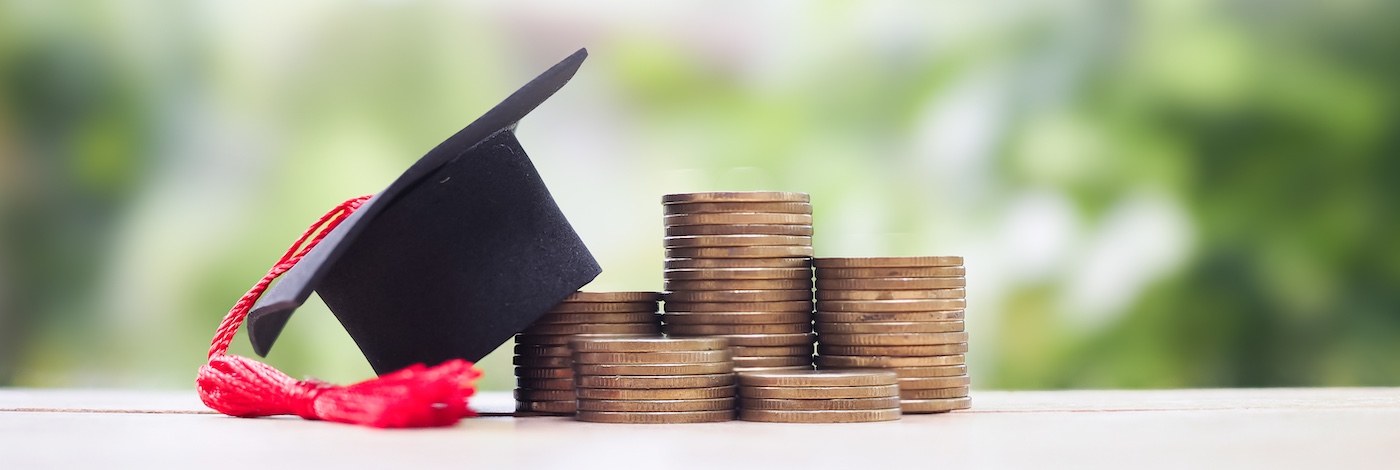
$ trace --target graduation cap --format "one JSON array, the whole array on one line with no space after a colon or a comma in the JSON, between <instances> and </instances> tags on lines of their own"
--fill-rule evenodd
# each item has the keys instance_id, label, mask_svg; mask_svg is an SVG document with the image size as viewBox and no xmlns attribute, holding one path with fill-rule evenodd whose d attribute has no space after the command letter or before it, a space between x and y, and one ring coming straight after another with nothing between
<instances>
[{"instance_id":1,"label":"graduation cap","mask_svg":"<svg viewBox=\"0 0 1400 470\"><path fill-rule=\"evenodd\" d=\"M418 363L433 365L455 358L476 362L598 275L602 270L562 213L513 132L516 122L551 96L575 74L588 52L581 49L534 79L422 157L384 190L373 196L334 229L266 291L247 315L248 332L255 352L265 357L295 309L315 290L345 328L379 375Z\"/></svg>"}]
</instances>

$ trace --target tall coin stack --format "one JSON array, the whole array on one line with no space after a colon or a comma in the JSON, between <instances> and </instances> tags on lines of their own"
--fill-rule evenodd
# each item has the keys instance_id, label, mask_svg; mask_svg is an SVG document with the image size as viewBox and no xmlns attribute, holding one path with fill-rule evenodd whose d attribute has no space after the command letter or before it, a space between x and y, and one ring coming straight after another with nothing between
<instances>
[{"instance_id":1,"label":"tall coin stack","mask_svg":"<svg viewBox=\"0 0 1400 470\"><path fill-rule=\"evenodd\" d=\"M576 419L592 422L644 424L713 422L733 420L735 411L735 381L734 366L725 340L717 338L594 338L572 339L574 378L577 389Z\"/></svg>"},{"instance_id":2,"label":"tall coin stack","mask_svg":"<svg viewBox=\"0 0 1400 470\"><path fill-rule=\"evenodd\" d=\"M901 415L899 390L896 373L884 371L793 371L751 372L739 374L740 419L751 421L805 423L869 422L898 420Z\"/></svg>"},{"instance_id":3,"label":"tall coin stack","mask_svg":"<svg viewBox=\"0 0 1400 470\"><path fill-rule=\"evenodd\" d=\"M708 192L664 195L666 252L663 330L671 337L713 336L729 339L736 371L791 370L810 370L813 340L811 316L813 310L811 265L812 215L809 195L802 193L774 192Z\"/></svg>"},{"instance_id":4,"label":"tall coin stack","mask_svg":"<svg viewBox=\"0 0 1400 470\"><path fill-rule=\"evenodd\" d=\"M898 376L902 409L905 414L946 412L970 407L969 384L964 353L968 350L964 321L966 279L962 256L862 258L818 258L814 260L817 288L817 311L815 315L815 328L819 336L817 364L819 369L879 368L892 371Z\"/></svg>"},{"instance_id":5,"label":"tall coin stack","mask_svg":"<svg viewBox=\"0 0 1400 470\"><path fill-rule=\"evenodd\" d=\"M516 398L517 412L545 414L572 414L575 410L575 401L571 352L568 345L570 339L583 335L631 335L660 336L660 323L657 313L660 294L655 292L577 292L563 301L516 336L514 363L517 380Z\"/></svg>"}]
</instances>

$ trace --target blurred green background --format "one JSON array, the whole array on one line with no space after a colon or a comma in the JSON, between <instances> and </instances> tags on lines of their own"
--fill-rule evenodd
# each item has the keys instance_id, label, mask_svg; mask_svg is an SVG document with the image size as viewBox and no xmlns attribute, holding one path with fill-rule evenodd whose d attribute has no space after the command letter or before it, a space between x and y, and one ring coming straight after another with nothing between
<instances>
[{"instance_id":1,"label":"blurred green background","mask_svg":"<svg viewBox=\"0 0 1400 470\"><path fill-rule=\"evenodd\" d=\"M606 270L591 290L658 290L661 286L661 194L686 191L767 189L809 192L815 207L818 256L961 254L968 258L972 374L978 388L1203 387L1400 384L1400 4L1388 1L1019 1L615 2L517 1L499 4L413 1L0 1L0 385L189 388L219 319L311 220L344 198L379 191L415 159L538 72L581 46L592 55L573 82L521 124L520 137L562 207ZM315 301L296 314L267 361L289 373L345 383L373 376L352 342L324 307ZM486 389L511 387L508 347L484 360ZM242 335L233 352L252 355Z\"/></svg>"}]
</instances>

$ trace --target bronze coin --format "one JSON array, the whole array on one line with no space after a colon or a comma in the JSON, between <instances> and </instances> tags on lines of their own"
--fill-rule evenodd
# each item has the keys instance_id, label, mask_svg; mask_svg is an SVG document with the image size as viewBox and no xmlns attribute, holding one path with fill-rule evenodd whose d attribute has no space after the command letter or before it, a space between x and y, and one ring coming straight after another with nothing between
<instances>
[{"instance_id":1,"label":"bronze coin","mask_svg":"<svg viewBox=\"0 0 1400 470\"><path fill-rule=\"evenodd\" d=\"M699 337L710 338L722 338L728 340L730 344L738 346L791 346L809 344L815 341L816 335L809 333L804 334L763 334L743 335L739 334L729 335L704 335ZM684 335L676 335L677 338L689 338Z\"/></svg>"},{"instance_id":2,"label":"bronze coin","mask_svg":"<svg viewBox=\"0 0 1400 470\"><path fill-rule=\"evenodd\" d=\"M537 324L526 328L521 334L536 335L573 334L650 334L654 335L660 333L660 327L659 323L591 323L569 324Z\"/></svg>"},{"instance_id":3,"label":"bronze coin","mask_svg":"<svg viewBox=\"0 0 1400 470\"><path fill-rule=\"evenodd\" d=\"M573 352L565 345L557 345L553 346L543 345L536 345L520 343L514 346L514 353L521 356L542 357L569 357Z\"/></svg>"},{"instance_id":4,"label":"bronze coin","mask_svg":"<svg viewBox=\"0 0 1400 470\"><path fill-rule=\"evenodd\" d=\"M732 362L732 356L730 350L712 350L710 351L674 351L652 352L581 352L573 355L573 361L577 364L688 364Z\"/></svg>"},{"instance_id":5,"label":"bronze coin","mask_svg":"<svg viewBox=\"0 0 1400 470\"><path fill-rule=\"evenodd\" d=\"M731 398L736 396L736 387L732 385L725 386L692 388L662 389L620 389L598 388L579 388L575 392L579 400L692 400L722 398Z\"/></svg>"},{"instance_id":6,"label":"bronze coin","mask_svg":"<svg viewBox=\"0 0 1400 470\"><path fill-rule=\"evenodd\" d=\"M777 290L782 289L812 291L812 282L807 279L760 279L756 280L665 280L665 290L674 292L687 291L723 291L746 290Z\"/></svg>"},{"instance_id":7,"label":"bronze coin","mask_svg":"<svg viewBox=\"0 0 1400 470\"><path fill-rule=\"evenodd\" d=\"M531 334L517 334L515 337L517 344L523 345L546 346L567 346L571 340L582 338L659 338L659 334L649 333L645 334L559 334L553 335Z\"/></svg>"},{"instance_id":8,"label":"bronze coin","mask_svg":"<svg viewBox=\"0 0 1400 470\"><path fill-rule=\"evenodd\" d=\"M735 366L748 368L757 367L780 367L803 366L810 370L812 362L812 357L809 355L805 356L747 356L735 357L734 362Z\"/></svg>"},{"instance_id":9,"label":"bronze coin","mask_svg":"<svg viewBox=\"0 0 1400 470\"><path fill-rule=\"evenodd\" d=\"M810 197L807 193L793 192L761 191L740 191L736 192L703 192L668 194L663 196L662 201L663 205L697 203L736 202L791 202L810 203Z\"/></svg>"},{"instance_id":10,"label":"bronze coin","mask_svg":"<svg viewBox=\"0 0 1400 470\"><path fill-rule=\"evenodd\" d=\"M901 400L901 409L903 413L910 414L935 413L947 412L971 408L971 401L970 397L963 397L961 398L935 399L921 400Z\"/></svg>"},{"instance_id":11,"label":"bronze coin","mask_svg":"<svg viewBox=\"0 0 1400 470\"><path fill-rule=\"evenodd\" d=\"M553 313L639 313L656 312L658 303L652 300L647 302L566 302L555 305L549 312Z\"/></svg>"},{"instance_id":12,"label":"bronze coin","mask_svg":"<svg viewBox=\"0 0 1400 470\"><path fill-rule=\"evenodd\" d=\"M566 298L561 302L570 303L624 303L647 302L654 302L660 299L660 293L656 292L590 292L578 291Z\"/></svg>"},{"instance_id":13,"label":"bronze coin","mask_svg":"<svg viewBox=\"0 0 1400 470\"><path fill-rule=\"evenodd\" d=\"M686 248L665 248L665 255L669 258L762 258L783 257L794 258L810 257L813 252L812 246L742 246L738 247L708 247Z\"/></svg>"},{"instance_id":14,"label":"bronze coin","mask_svg":"<svg viewBox=\"0 0 1400 470\"><path fill-rule=\"evenodd\" d=\"M956 387L936 389L901 390L900 397L903 400L917 400L940 399L968 397L970 391L970 387L966 386Z\"/></svg>"},{"instance_id":15,"label":"bronze coin","mask_svg":"<svg viewBox=\"0 0 1400 470\"><path fill-rule=\"evenodd\" d=\"M572 377L568 378L517 378L516 382L519 389L540 390L573 390L574 386Z\"/></svg>"},{"instance_id":16,"label":"bronze coin","mask_svg":"<svg viewBox=\"0 0 1400 470\"><path fill-rule=\"evenodd\" d=\"M964 299L966 294L965 289L952 289L908 290L842 290L826 289L818 291L816 295L818 300L908 300L931 299Z\"/></svg>"},{"instance_id":17,"label":"bronze coin","mask_svg":"<svg viewBox=\"0 0 1400 470\"><path fill-rule=\"evenodd\" d=\"M692 375L640 376L579 376L575 378L576 387L582 388L664 389L679 388L701 388L725 386L735 384L735 373L721 373L719 374Z\"/></svg>"},{"instance_id":18,"label":"bronze coin","mask_svg":"<svg viewBox=\"0 0 1400 470\"><path fill-rule=\"evenodd\" d=\"M814 350L814 346L802 344L804 345L778 346L731 346L730 350L735 357L783 356L809 356L813 354Z\"/></svg>"},{"instance_id":19,"label":"bronze coin","mask_svg":"<svg viewBox=\"0 0 1400 470\"><path fill-rule=\"evenodd\" d=\"M778 213L809 214L813 212L811 203L789 202L696 202L694 203L680 203L664 205L665 214L691 214L714 213L750 212L757 213Z\"/></svg>"},{"instance_id":20,"label":"bronze coin","mask_svg":"<svg viewBox=\"0 0 1400 470\"><path fill-rule=\"evenodd\" d=\"M828 300L817 302L817 309L822 311L843 312L914 312L960 310L966 308L966 301L962 299L925 299L923 300L883 300L849 301Z\"/></svg>"},{"instance_id":21,"label":"bronze coin","mask_svg":"<svg viewBox=\"0 0 1400 470\"><path fill-rule=\"evenodd\" d=\"M720 422L733 420L735 412L732 408L727 410L705 411L659 412L615 412L593 411L580 411L575 414L575 420L600 423L637 424L670 424Z\"/></svg>"},{"instance_id":22,"label":"bronze coin","mask_svg":"<svg viewBox=\"0 0 1400 470\"><path fill-rule=\"evenodd\" d=\"M733 325L717 324L700 325L694 324L688 325L668 324L665 330L667 334L683 336L739 334L781 334L808 333L812 332L812 325L808 323L788 323L786 324L737 324Z\"/></svg>"},{"instance_id":23,"label":"bronze coin","mask_svg":"<svg viewBox=\"0 0 1400 470\"><path fill-rule=\"evenodd\" d=\"M741 409L738 414L739 420L763 422L788 423L847 423L892 421L900 419L901 413L899 408L880 410L820 410L804 411L780 410Z\"/></svg>"},{"instance_id":24,"label":"bronze coin","mask_svg":"<svg viewBox=\"0 0 1400 470\"><path fill-rule=\"evenodd\" d=\"M819 268L815 270L818 279L852 279L875 278L910 278L965 277L966 271L965 267L958 266L954 267L890 267L868 268Z\"/></svg>"},{"instance_id":25,"label":"bronze coin","mask_svg":"<svg viewBox=\"0 0 1400 470\"><path fill-rule=\"evenodd\" d=\"M665 295L667 303L704 302L765 302L788 301L812 301L812 290L734 290L730 291L686 291L670 292Z\"/></svg>"},{"instance_id":26,"label":"bronze coin","mask_svg":"<svg viewBox=\"0 0 1400 470\"><path fill-rule=\"evenodd\" d=\"M565 415L574 413L576 408L574 399L565 401L517 401L516 411L527 412L557 414Z\"/></svg>"},{"instance_id":27,"label":"bronze coin","mask_svg":"<svg viewBox=\"0 0 1400 470\"><path fill-rule=\"evenodd\" d=\"M807 236L813 236L813 227L808 225L761 224L729 224L725 225L693 225L665 226L664 231L665 236L687 236L720 235L755 234L766 235Z\"/></svg>"},{"instance_id":28,"label":"bronze coin","mask_svg":"<svg viewBox=\"0 0 1400 470\"><path fill-rule=\"evenodd\" d=\"M736 401L734 397L723 398L688 400L578 400L578 409L584 411L646 412L672 412L695 411L730 410L735 408Z\"/></svg>"},{"instance_id":29,"label":"bronze coin","mask_svg":"<svg viewBox=\"0 0 1400 470\"><path fill-rule=\"evenodd\" d=\"M776 387L754 386L741 386L738 390L740 397L747 398L811 399L854 398L870 398L898 396L900 390L898 385L879 385L875 386L808 387L780 386Z\"/></svg>"},{"instance_id":30,"label":"bronze coin","mask_svg":"<svg viewBox=\"0 0 1400 470\"><path fill-rule=\"evenodd\" d=\"M728 344L724 339L716 338L669 338L651 337L649 338L585 338L574 341L569 345L574 352L653 352L682 351L698 351L727 350Z\"/></svg>"},{"instance_id":31,"label":"bronze coin","mask_svg":"<svg viewBox=\"0 0 1400 470\"><path fill-rule=\"evenodd\" d=\"M825 355L816 357L815 361L819 368L882 368L905 367L931 367L961 365L965 364L965 355L957 355L904 357L892 356L831 356Z\"/></svg>"},{"instance_id":32,"label":"bronze coin","mask_svg":"<svg viewBox=\"0 0 1400 470\"><path fill-rule=\"evenodd\" d=\"M829 345L870 346L906 346L951 344L968 342L968 334L964 332L949 332L947 333L880 333L844 334L823 334L819 336L821 343Z\"/></svg>"},{"instance_id":33,"label":"bronze coin","mask_svg":"<svg viewBox=\"0 0 1400 470\"><path fill-rule=\"evenodd\" d=\"M970 377L966 375L958 376L934 377L899 378L899 386L901 390L936 389L968 386L970 385Z\"/></svg>"},{"instance_id":34,"label":"bronze coin","mask_svg":"<svg viewBox=\"0 0 1400 470\"><path fill-rule=\"evenodd\" d=\"M807 214L753 213L712 213L703 214L663 215L663 223L668 226L705 225L773 224L780 225L812 225L812 216Z\"/></svg>"},{"instance_id":35,"label":"bronze coin","mask_svg":"<svg viewBox=\"0 0 1400 470\"><path fill-rule=\"evenodd\" d=\"M965 317L965 310L944 310L942 311L920 312L840 312L820 311L816 312L814 318L819 323L876 323L899 322L933 322L962 321Z\"/></svg>"},{"instance_id":36,"label":"bronze coin","mask_svg":"<svg viewBox=\"0 0 1400 470\"><path fill-rule=\"evenodd\" d=\"M878 257L856 258L817 258L813 260L817 267L830 268L871 268L894 267L938 267L963 266L965 260L960 256L920 256L918 257Z\"/></svg>"},{"instance_id":37,"label":"bronze coin","mask_svg":"<svg viewBox=\"0 0 1400 470\"><path fill-rule=\"evenodd\" d=\"M692 269L667 269L663 271L663 277L667 280L731 280L754 279L765 279L810 280L812 275L810 269L806 268L696 268Z\"/></svg>"},{"instance_id":38,"label":"bronze coin","mask_svg":"<svg viewBox=\"0 0 1400 470\"><path fill-rule=\"evenodd\" d=\"M632 313L548 313L534 322L531 326L562 324L584 324L589 323L600 324L653 323L658 322L659 318L655 312L636 312Z\"/></svg>"},{"instance_id":39,"label":"bronze coin","mask_svg":"<svg viewBox=\"0 0 1400 470\"><path fill-rule=\"evenodd\" d=\"M850 279L816 279L816 288L821 289L854 290L913 290L959 288L966 288L966 277L939 277L937 278L872 278Z\"/></svg>"},{"instance_id":40,"label":"bronze coin","mask_svg":"<svg viewBox=\"0 0 1400 470\"><path fill-rule=\"evenodd\" d=\"M565 368L572 367L573 363L570 357L566 356L562 357L538 356L522 356L518 355L513 357L512 363L517 366L536 368Z\"/></svg>"},{"instance_id":41,"label":"bronze coin","mask_svg":"<svg viewBox=\"0 0 1400 470\"><path fill-rule=\"evenodd\" d=\"M961 332L965 330L965 324L961 321L948 321L946 322L879 322L863 323L821 322L816 324L816 332L826 334L907 333L932 333Z\"/></svg>"},{"instance_id":42,"label":"bronze coin","mask_svg":"<svg viewBox=\"0 0 1400 470\"><path fill-rule=\"evenodd\" d=\"M666 302L665 307L667 313L676 312L723 312L746 311L769 312L811 312L813 304L810 300L797 301L751 302Z\"/></svg>"},{"instance_id":43,"label":"bronze coin","mask_svg":"<svg viewBox=\"0 0 1400 470\"><path fill-rule=\"evenodd\" d=\"M881 370L894 371L899 378L942 377L949 377L954 376L967 375L967 365L949 365L947 366L915 367L905 367L887 368Z\"/></svg>"},{"instance_id":44,"label":"bronze coin","mask_svg":"<svg viewBox=\"0 0 1400 470\"><path fill-rule=\"evenodd\" d=\"M573 388L567 389L515 389L514 396L517 401L572 401L576 398Z\"/></svg>"},{"instance_id":45,"label":"bronze coin","mask_svg":"<svg viewBox=\"0 0 1400 470\"><path fill-rule=\"evenodd\" d=\"M735 364L731 362L713 362L709 363L673 364L574 364L575 374L584 375L611 376L637 376L696 375L732 373Z\"/></svg>"},{"instance_id":46,"label":"bronze coin","mask_svg":"<svg viewBox=\"0 0 1400 470\"><path fill-rule=\"evenodd\" d=\"M906 346L852 346L825 344L818 344L818 352L822 355L867 356L936 356L965 354L968 350L968 343L957 343L953 344Z\"/></svg>"},{"instance_id":47,"label":"bronze coin","mask_svg":"<svg viewBox=\"0 0 1400 470\"><path fill-rule=\"evenodd\" d=\"M826 399L779 399L745 398L740 400L739 405L740 409L810 411L815 410L866 410L898 408L901 400L897 397L878 397L874 398L848 398Z\"/></svg>"},{"instance_id":48,"label":"bronze coin","mask_svg":"<svg viewBox=\"0 0 1400 470\"><path fill-rule=\"evenodd\" d=\"M740 373L738 379L741 387L753 386L768 387L845 387L895 385L898 379L895 373L872 369L860 370L824 370L757 373Z\"/></svg>"},{"instance_id":49,"label":"bronze coin","mask_svg":"<svg viewBox=\"0 0 1400 470\"><path fill-rule=\"evenodd\" d=\"M667 237L663 238L663 246L667 248L712 247L776 246L811 246L812 238L808 237L775 235L740 234L742 235L711 235Z\"/></svg>"},{"instance_id":50,"label":"bronze coin","mask_svg":"<svg viewBox=\"0 0 1400 470\"><path fill-rule=\"evenodd\" d=\"M763 367L735 367L735 373L758 372L790 371L799 370L813 370L812 365L800 365L798 366L785 366Z\"/></svg>"},{"instance_id":51,"label":"bronze coin","mask_svg":"<svg viewBox=\"0 0 1400 470\"><path fill-rule=\"evenodd\" d=\"M662 316L667 327L673 327L679 325L728 325L751 324L798 323L805 323L810 324L812 320L812 314L808 312L668 312Z\"/></svg>"},{"instance_id":52,"label":"bronze coin","mask_svg":"<svg viewBox=\"0 0 1400 470\"><path fill-rule=\"evenodd\" d=\"M810 274L810 260L806 258L676 258L663 260L663 268L667 270L675 269L742 268L799 269L807 270ZM809 274L806 279L810 280L811 276Z\"/></svg>"},{"instance_id":53,"label":"bronze coin","mask_svg":"<svg viewBox=\"0 0 1400 470\"><path fill-rule=\"evenodd\" d=\"M571 368L544 368L522 367L515 367L515 376L521 379L571 378L575 376Z\"/></svg>"}]
</instances>

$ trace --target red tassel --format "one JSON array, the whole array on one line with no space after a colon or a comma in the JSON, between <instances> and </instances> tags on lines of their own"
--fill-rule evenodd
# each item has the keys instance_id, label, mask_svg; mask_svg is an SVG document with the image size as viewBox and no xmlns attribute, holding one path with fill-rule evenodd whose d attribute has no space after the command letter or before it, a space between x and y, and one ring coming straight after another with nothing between
<instances>
[{"instance_id":1,"label":"red tassel","mask_svg":"<svg viewBox=\"0 0 1400 470\"><path fill-rule=\"evenodd\" d=\"M476 416L468 406L468 400L474 393L474 381L481 375L470 362L455 359L431 368L419 364L373 379L342 387L316 381L298 381L268 365L249 358L226 354L231 341L252 307L274 279L292 267L333 229L371 197L364 196L343 202L311 226L256 285L238 301L222 321L211 344L208 363L200 367L196 382L198 393L206 406L226 415L246 418L277 415L296 415L306 419L321 420L388 428L451 426L464 417Z\"/></svg>"}]
</instances>

